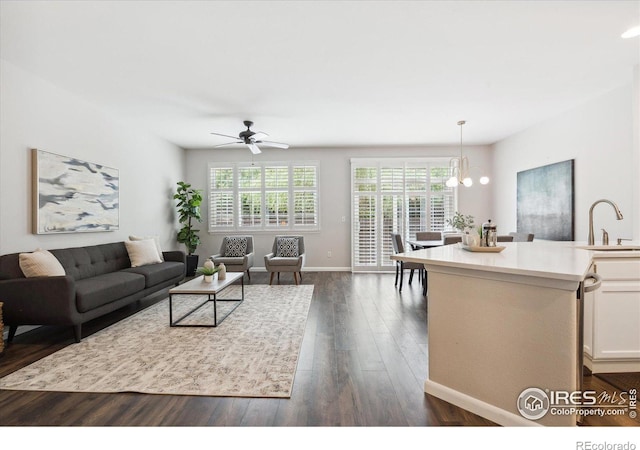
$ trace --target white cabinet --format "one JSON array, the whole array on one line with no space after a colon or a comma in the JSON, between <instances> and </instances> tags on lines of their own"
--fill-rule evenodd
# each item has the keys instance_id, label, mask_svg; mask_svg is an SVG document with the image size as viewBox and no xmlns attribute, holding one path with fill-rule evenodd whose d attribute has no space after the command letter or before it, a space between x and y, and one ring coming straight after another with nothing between
<instances>
[{"instance_id":1,"label":"white cabinet","mask_svg":"<svg viewBox=\"0 0 640 450\"><path fill-rule=\"evenodd\" d=\"M626 256L626 252L618 257L608 254L601 257L595 256L593 260L595 272L601 275L603 280L600 289L585 295L584 328L584 341L585 365L594 373L617 372L640 372L640 256Z\"/></svg>"}]
</instances>

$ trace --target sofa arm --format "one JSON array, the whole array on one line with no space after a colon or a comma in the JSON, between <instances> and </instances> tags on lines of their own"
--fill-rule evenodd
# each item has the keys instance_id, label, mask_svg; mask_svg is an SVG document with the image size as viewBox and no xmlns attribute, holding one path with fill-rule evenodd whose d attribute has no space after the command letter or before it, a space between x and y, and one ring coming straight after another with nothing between
<instances>
[{"instance_id":1,"label":"sofa arm","mask_svg":"<svg viewBox=\"0 0 640 450\"><path fill-rule=\"evenodd\" d=\"M249 269L249 267L253 267L254 263L254 253L252 252L245 255L245 264Z\"/></svg>"},{"instance_id":2,"label":"sofa arm","mask_svg":"<svg viewBox=\"0 0 640 450\"><path fill-rule=\"evenodd\" d=\"M273 252L264 256L265 269L266 267L267 269L269 264L270 258L271 260L274 256L274 254Z\"/></svg>"},{"instance_id":3,"label":"sofa arm","mask_svg":"<svg viewBox=\"0 0 640 450\"><path fill-rule=\"evenodd\" d=\"M185 252L181 251L162 251L165 262L166 261L181 262L186 264L186 259Z\"/></svg>"},{"instance_id":4,"label":"sofa arm","mask_svg":"<svg viewBox=\"0 0 640 450\"><path fill-rule=\"evenodd\" d=\"M3 308L4 322L9 325L66 325L77 324L81 322L81 318L76 306L75 280L69 276L49 277L20 278L0 281L0 297L4 304Z\"/></svg>"}]
</instances>

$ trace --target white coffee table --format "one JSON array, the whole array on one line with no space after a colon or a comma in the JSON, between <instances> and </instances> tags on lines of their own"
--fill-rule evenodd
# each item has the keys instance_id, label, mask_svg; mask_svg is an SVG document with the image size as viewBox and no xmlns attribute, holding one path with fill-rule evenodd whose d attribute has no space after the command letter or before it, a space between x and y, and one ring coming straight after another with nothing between
<instances>
[{"instance_id":1,"label":"white coffee table","mask_svg":"<svg viewBox=\"0 0 640 450\"><path fill-rule=\"evenodd\" d=\"M244 301L244 293L243 272L227 272L225 280L218 280L216 276L213 281L209 283L204 282L203 275L169 290L170 327L216 327ZM195 295L207 295L207 300L202 303L175 321L173 319L173 296L182 295ZM180 324L181 321L205 305L210 302L213 302L214 320L213 324ZM242 295L240 299L218 299L217 295L229 286L240 279ZM217 312L217 303L222 301L227 302L239 302L218 321Z\"/></svg>"}]
</instances>

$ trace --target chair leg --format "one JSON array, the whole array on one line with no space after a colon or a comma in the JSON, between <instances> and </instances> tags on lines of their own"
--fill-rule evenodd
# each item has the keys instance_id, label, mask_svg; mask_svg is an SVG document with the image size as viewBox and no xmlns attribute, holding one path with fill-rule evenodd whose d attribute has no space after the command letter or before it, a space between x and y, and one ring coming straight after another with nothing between
<instances>
[{"instance_id":1,"label":"chair leg","mask_svg":"<svg viewBox=\"0 0 640 450\"><path fill-rule=\"evenodd\" d=\"M297 272L293 272L295 283L297 285L299 285L298 277L298 273Z\"/></svg>"},{"instance_id":2,"label":"chair leg","mask_svg":"<svg viewBox=\"0 0 640 450\"><path fill-rule=\"evenodd\" d=\"M277 279L279 285L280 282L280 272L277 272Z\"/></svg>"},{"instance_id":3,"label":"chair leg","mask_svg":"<svg viewBox=\"0 0 640 450\"><path fill-rule=\"evenodd\" d=\"M401 292L402 291L403 283L404 268L401 262L400 269L400 281L399 292Z\"/></svg>"},{"instance_id":4,"label":"chair leg","mask_svg":"<svg viewBox=\"0 0 640 450\"><path fill-rule=\"evenodd\" d=\"M425 269L423 272L423 296L426 296L427 294L427 273Z\"/></svg>"},{"instance_id":5,"label":"chair leg","mask_svg":"<svg viewBox=\"0 0 640 450\"><path fill-rule=\"evenodd\" d=\"M408 284L411 285L414 274L414 269L412 269L411 268L410 273Z\"/></svg>"},{"instance_id":6,"label":"chair leg","mask_svg":"<svg viewBox=\"0 0 640 450\"><path fill-rule=\"evenodd\" d=\"M10 325L9 328L8 338L8 342L11 343L13 340L17 331L18 326L16 325Z\"/></svg>"},{"instance_id":7,"label":"chair leg","mask_svg":"<svg viewBox=\"0 0 640 450\"><path fill-rule=\"evenodd\" d=\"M251 279L250 275L250 271L251 270L247 269L247 274L249 282Z\"/></svg>"},{"instance_id":8,"label":"chair leg","mask_svg":"<svg viewBox=\"0 0 640 450\"><path fill-rule=\"evenodd\" d=\"M395 281L394 286L398 287L397 286L398 284L399 272L399 265L397 261L396 263L396 268Z\"/></svg>"},{"instance_id":9,"label":"chair leg","mask_svg":"<svg viewBox=\"0 0 640 450\"><path fill-rule=\"evenodd\" d=\"M270 278L269 285L272 285L272 283L275 272L271 272Z\"/></svg>"}]
</instances>

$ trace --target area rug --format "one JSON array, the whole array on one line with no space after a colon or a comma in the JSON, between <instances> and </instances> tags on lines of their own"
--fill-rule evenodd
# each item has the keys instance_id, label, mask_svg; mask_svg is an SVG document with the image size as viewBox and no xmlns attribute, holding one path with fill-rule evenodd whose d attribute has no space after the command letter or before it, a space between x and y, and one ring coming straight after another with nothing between
<instances>
[{"instance_id":1,"label":"area rug","mask_svg":"<svg viewBox=\"0 0 640 450\"><path fill-rule=\"evenodd\" d=\"M101 331L0 379L0 389L102 393L131 392L155 394L286 398L290 397L314 285L285 286L251 285L245 287L245 300L216 328L178 328L169 326L169 303L166 299ZM206 299L201 296L173 296L174 318ZM212 321L213 313L210 303L189 318L195 322ZM233 286L223 292L227 298L240 298L240 287ZM224 309L236 305L232 302L218 302L218 317L224 314Z\"/></svg>"}]
</instances>

